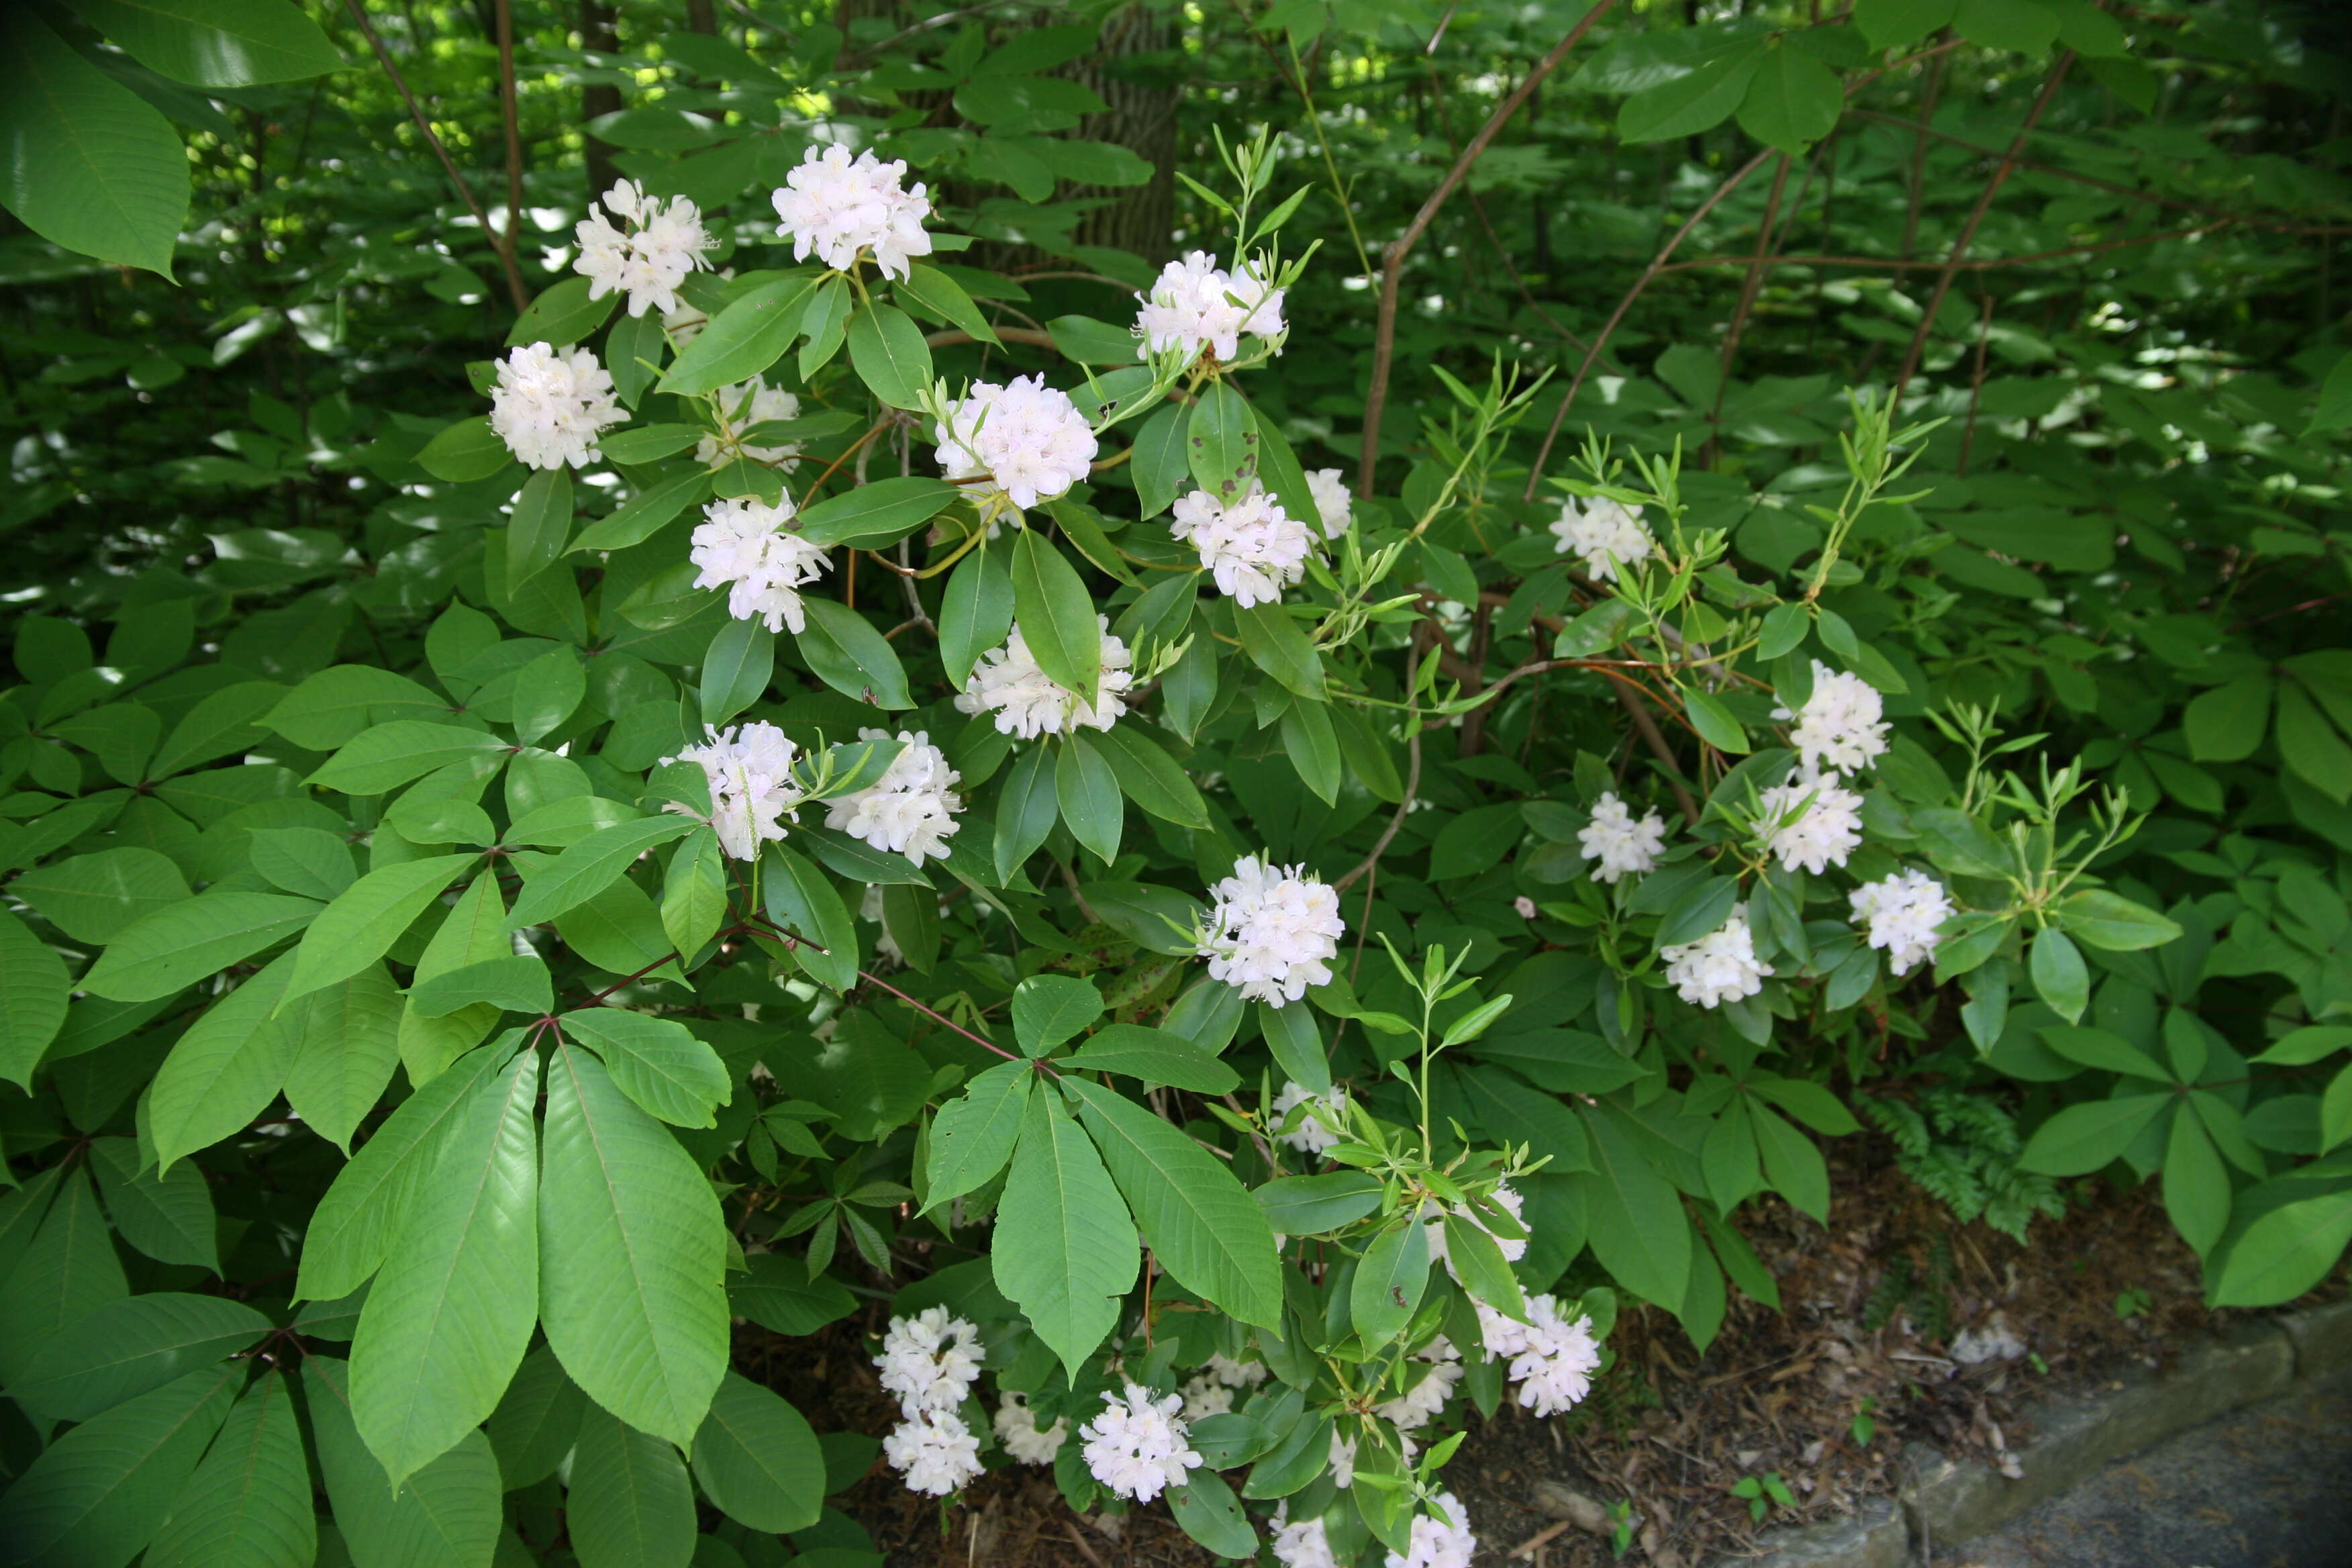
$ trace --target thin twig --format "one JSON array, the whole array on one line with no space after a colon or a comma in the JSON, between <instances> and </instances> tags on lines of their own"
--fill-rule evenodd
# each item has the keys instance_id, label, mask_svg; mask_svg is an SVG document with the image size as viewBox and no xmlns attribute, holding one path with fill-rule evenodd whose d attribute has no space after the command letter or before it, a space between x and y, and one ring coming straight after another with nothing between
<instances>
[{"instance_id":1,"label":"thin twig","mask_svg":"<svg viewBox=\"0 0 2352 1568\"><path fill-rule=\"evenodd\" d=\"M461 198L477 221L485 238L504 263L512 300L518 311L527 308L530 300L511 255L498 251L498 242L484 212L392 59L386 47L367 18L358 0L344 0L345 5L394 83L415 123L440 161Z\"/></svg>"},{"instance_id":2,"label":"thin twig","mask_svg":"<svg viewBox=\"0 0 2352 1568\"><path fill-rule=\"evenodd\" d=\"M1987 353L1994 301L1991 294L1988 291L1983 297L1968 410L1957 466L1957 478L1965 479L1968 473L1979 408L1981 391L1985 378Z\"/></svg>"},{"instance_id":3,"label":"thin twig","mask_svg":"<svg viewBox=\"0 0 2352 1568\"><path fill-rule=\"evenodd\" d=\"M1408 738L1409 766L1402 799L1389 823L1364 859L1333 884L1336 890L1344 891L1374 868L1401 830L1414 804L1422 768L1423 755L1421 735L1417 732Z\"/></svg>"},{"instance_id":4,"label":"thin twig","mask_svg":"<svg viewBox=\"0 0 2352 1568\"><path fill-rule=\"evenodd\" d=\"M1771 253L1782 200L1791 163L1790 156L1784 152L1780 155L1759 224L1756 248L1727 331L1720 356L1717 391L1709 416L1710 432L1705 444L1710 463L1717 439L1712 426L1719 420L1733 366L1750 314L1754 307Z\"/></svg>"},{"instance_id":5,"label":"thin twig","mask_svg":"<svg viewBox=\"0 0 2352 1568\"><path fill-rule=\"evenodd\" d=\"M506 144L508 203L506 221L499 246L500 258L513 288L519 288L518 247L522 220L523 151L520 132L511 7L511 0L496 0L496 20L499 59L501 108ZM518 310L524 306L518 295Z\"/></svg>"},{"instance_id":6,"label":"thin twig","mask_svg":"<svg viewBox=\"0 0 2352 1568\"><path fill-rule=\"evenodd\" d=\"M1668 742L1631 679L1611 671L1602 672L1611 677L1612 685L1648 748L1665 769L1666 778L1686 823L1695 826L1701 818L1696 802L1681 779L1680 767Z\"/></svg>"}]
</instances>

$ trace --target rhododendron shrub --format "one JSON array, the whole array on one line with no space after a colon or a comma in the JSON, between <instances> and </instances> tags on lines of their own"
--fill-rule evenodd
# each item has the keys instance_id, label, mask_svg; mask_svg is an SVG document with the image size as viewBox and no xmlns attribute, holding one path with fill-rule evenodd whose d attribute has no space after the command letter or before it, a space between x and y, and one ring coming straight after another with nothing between
<instances>
[{"instance_id":1,"label":"rhododendron shrub","mask_svg":"<svg viewBox=\"0 0 2352 1568\"><path fill-rule=\"evenodd\" d=\"M1853 1093L1895 1072L2036 1091L2022 1171L2152 1173L2222 1302L2292 1297L2341 1252L2348 1094L2308 1080L2347 1046L2343 897L2308 842L2269 862L2249 835L2291 821L2344 845L2341 657L2224 655L2207 586L2093 643L2075 625L2129 585L2053 588L1986 454L2029 461L2028 419L2124 386L2111 349L2062 398L1979 384L1950 359L1822 382L1785 422L1724 379L1748 310L1570 395L1551 345L1464 325L1382 271L1319 146L1222 128L1188 163L1183 237L1146 257L1070 237L1100 195L1011 207L993 185L1140 183L1133 154L1077 136L1070 32L954 25L745 51L683 38L593 131L627 173L530 216L549 253L483 220L520 298L489 297L425 357L436 416L373 418L323 397L275 447L223 443L289 509L322 504L262 458L316 468L347 531L259 520L178 552L131 527L72 585L16 596L16 686L0 696L0 1129L11 1187L0 1195L0 1542L31 1561L311 1562L335 1534L362 1568L546 1551L552 1512L579 1562L685 1563L699 1519L749 1563L855 1529L825 1502L869 1474L951 1509L991 1474L1036 1466L1078 1510L1160 1510L1211 1552L1301 1565L1464 1568L1481 1547L1448 1467L1476 1418L1569 1422L1614 1376L1617 1320L1641 1310L1707 1350L1740 1296L1779 1304L1741 1217L1765 1203L1826 1223ZM825 1434L761 1378L817 1335L829 1370L893 1405L886 1430ZM2246 766L2247 832L2202 837L2152 811L2222 786L2190 761L2253 756L2275 711L2286 773ZM1810 28L1834 102L1806 136L1755 100L1738 125L1793 158L1871 81L1843 16ZM2277 1043L2254 1061L2195 1010L2199 985L2262 975ZM2338 491L2266 474L2263 553L2336 550L2286 525ZM415 363L279 304L364 375ZM1397 378L1361 342L1451 332L1444 351ZM2260 865L2259 894L2189 898L2167 879ZM2187 472L2209 424L2143 414ZM2133 521L2149 573L2204 536ZM2126 739L2059 744L2060 707ZM2082 6L2065 47L2099 47L2103 13ZM2257 455L2284 464L2274 387ZM1602 82L1653 70L1619 48Z\"/></svg>"}]
</instances>

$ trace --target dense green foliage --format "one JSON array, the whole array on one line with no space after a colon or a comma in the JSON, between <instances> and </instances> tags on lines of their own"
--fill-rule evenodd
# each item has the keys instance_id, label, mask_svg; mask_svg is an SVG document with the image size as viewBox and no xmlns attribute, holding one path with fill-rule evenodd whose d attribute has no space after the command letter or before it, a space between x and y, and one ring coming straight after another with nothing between
<instances>
[{"instance_id":1,"label":"dense green foliage","mask_svg":"<svg viewBox=\"0 0 2352 1568\"><path fill-rule=\"evenodd\" d=\"M1404 1561L1468 1405L1492 1412L1528 1374L1479 1353L1508 1320L1660 1309L1704 1349L1737 1290L1778 1304L1738 1215L1763 1200L1833 1217L1822 1140L1875 1126L1954 1215L2021 1237L2088 1183L2153 1183L2221 1305L2291 1300L2338 1267L2352 1227L2352 606L2342 441L2352 403L2332 258L2347 228L2340 21L2281 6L1985 0L1460 9L1404 0L1226 7L685 7L78 1L12 10L1 109L8 575L16 685L0 695L1 1555L37 1564L761 1563L865 1542L826 1502L874 1461L730 1366L730 1317L802 1337L879 1300L976 1321L994 1389L1076 1427L1126 1384L1174 1392L1213 1357L1268 1370L1191 1428L1203 1464L1164 1497L1183 1529L1228 1557L1264 1550L1265 1516L1321 1521L1339 1560ZM819 142L903 158L933 203L912 267L794 255L769 198ZM1202 972L1203 921L1245 856L1339 890L1331 975L1282 1002ZM940 466L938 432L971 384L1043 374L1091 427L1091 472L1031 506ZM717 244L670 312L591 295L572 231L615 173L697 203ZM624 405L592 462L524 468L483 411L511 350L585 346ZM1139 357L1133 293L1188 248L1284 282L1286 333ZM782 508L821 566L776 621L737 617L688 549L725 502ZM1235 593L1171 521L1259 487L1316 537L1270 602ZM972 708L1016 621L1045 695L1130 679L1116 723L1024 732ZM900 854L853 807L935 743L958 777L953 836ZM1916 871L1950 896L1931 960L1895 963L1849 896ZM1822 778L1805 713L1860 678L1890 731ZM764 723L795 749L757 788L679 759L713 727ZM1587 848L1605 795L1667 826L1654 868L1601 882ZM1696 1001L1684 951L1736 930L1753 944L1750 984ZM1568 553L1555 523L1637 508L1647 559ZM1784 830L1842 785L1857 795L1853 835L1808 858ZM1464 1367L1432 1430L1395 1415L1444 1337ZM1069 1441L1053 1471L1074 1505L1118 1507ZM727 792L797 805L758 837Z\"/></svg>"}]
</instances>

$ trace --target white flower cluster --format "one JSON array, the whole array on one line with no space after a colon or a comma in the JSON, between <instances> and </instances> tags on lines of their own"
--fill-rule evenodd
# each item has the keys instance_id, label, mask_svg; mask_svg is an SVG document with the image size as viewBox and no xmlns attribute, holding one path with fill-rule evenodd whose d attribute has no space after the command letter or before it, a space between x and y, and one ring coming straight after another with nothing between
<instances>
[{"instance_id":1,"label":"white flower cluster","mask_svg":"<svg viewBox=\"0 0 2352 1568\"><path fill-rule=\"evenodd\" d=\"M1252 1387L1264 1384L1271 1370L1265 1363L1256 1361L1238 1361L1225 1355L1221 1352L1213 1352L1203 1365L1203 1370L1212 1377L1230 1387Z\"/></svg>"},{"instance_id":2,"label":"white flower cluster","mask_svg":"<svg viewBox=\"0 0 2352 1568\"><path fill-rule=\"evenodd\" d=\"M1089 700L1047 678L1031 651L1016 622L1003 647L984 652L955 701L957 710L967 714L993 713L997 731L1026 739L1069 732L1081 726L1108 731L1127 710L1125 699L1132 683L1131 652L1121 639L1109 634L1108 617L1099 616L1101 668L1097 688Z\"/></svg>"},{"instance_id":3,"label":"white flower cluster","mask_svg":"<svg viewBox=\"0 0 2352 1568\"><path fill-rule=\"evenodd\" d=\"M1410 1363L1426 1364L1429 1371L1403 1393L1375 1406L1375 1414L1391 1422L1402 1433L1417 1430L1439 1415L1465 1373L1459 1351L1442 1334L1410 1358Z\"/></svg>"},{"instance_id":4,"label":"white flower cluster","mask_svg":"<svg viewBox=\"0 0 2352 1568\"><path fill-rule=\"evenodd\" d=\"M898 1397L902 1419L885 1440L883 1452L911 1490L941 1497L958 1489L982 1471L977 1438L957 1412L979 1375L982 1352L976 1325L937 1305L913 1316L893 1317L875 1361L884 1390Z\"/></svg>"},{"instance_id":5,"label":"white flower cluster","mask_svg":"<svg viewBox=\"0 0 2352 1568\"><path fill-rule=\"evenodd\" d=\"M1121 1393L1102 1394L1107 1408L1079 1428L1083 1457L1093 1478L1117 1495L1133 1501L1150 1501L1168 1486L1183 1484L1190 1470L1202 1465L1202 1457L1190 1447L1186 1424L1176 1414L1184 1401L1174 1393L1156 1399L1148 1388L1129 1383Z\"/></svg>"},{"instance_id":6,"label":"white flower cluster","mask_svg":"<svg viewBox=\"0 0 2352 1568\"><path fill-rule=\"evenodd\" d=\"M805 793L791 774L798 749L777 726L762 721L722 730L706 725L707 743L685 749L677 756L660 759L665 764L683 761L697 763L704 773L713 809L708 822L716 830L724 853L737 859L754 859L762 843L782 840L786 835L782 819L794 815ZM665 809L696 816L690 808L673 801Z\"/></svg>"},{"instance_id":7,"label":"white flower cluster","mask_svg":"<svg viewBox=\"0 0 2352 1568\"><path fill-rule=\"evenodd\" d=\"M1067 394L1045 385L1042 374L1003 384L977 383L933 432L941 468L948 479L960 482L985 479L1017 509L1024 510L1062 495L1088 472L1099 447L1096 436Z\"/></svg>"},{"instance_id":8,"label":"white flower cluster","mask_svg":"<svg viewBox=\"0 0 2352 1568\"><path fill-rule=\"evenodd\" d=\"M1424 1200L1421 1214L1428 1217L1423 1228L1431 1262L1444 1264L1460 1284L1464 1282L1450 1256L1443 1216L1434 1200ZM1494 1238L1505 1262L1517 1262L1525 1256L1529 1244L1527 1237L1507 1238L1495 1233L1477 1212L1466 1204L1451 1207L1450 1213ZM1498 1183L1489 1196L1516 1220L1524 1215L1524 1197L1507 1183Z\"/></svg>"},{"instance_id":9,"label":"white flower cluster","mask_svg":"<svg viewBox=\"0 0 2352 1568\"><path fill-rule=\"evenodd\" d=\"M1294 1521L1288 1518L1288 1502L1286 1499L1277 1509L1272 1521L1275 1531L1271 1548L1276 1562L1284 1568L1343 1568L1333 1551L1322 1516Z\"/></svg>"},{"instance_id":10,"label":"white flower cluster","mask_svg":"<svg viewBox=\"0 0 2352 1568\"><path fill-rule=\"evenodd\" d=\"M778 235L793 239L795 259L804 259L814 251L827 267L845 272L855 266L861 252L867 253L886 276L901 279L908 275L912 258L930 254L933 241L921 226L932 210L923 184L904 189L905 162L881 162L868 150L853 160L846 149L837 144L820 150L813 147L771 198L780 221Z\"/></svg>"},{"instance_id":11,"label":"white flower cluster","mask_svg":"<svg viewBox=\"0 0 2352 1568\"><path fill-rule=\"evenodd\" d=\"M1580 558L1586 573L1597 582L1614 582L1621 567L1629 568L1652 556L1654 539L1641 521L1638 510L1609 499L1594 499L1581 504L1573 497L1562 500L1559 518L1549 525L1560 554L1573 552Z\"/></svg>"},{"instance_id":12,"label":"white flower cluster","mask_svg":"<svg viewBox=\"0 0 2352 1568\"><path fill-rule=\"evenodd\" d=\"M1612 884L1627 875L1644 875L1654 869L1664 846L1665 823L1654 807L1637 821L1627 805L1612 792L1604 792L1593 805L1590 823L1577 832L1581 858L1600 860L1591 876L1599 882Z\"/></svg>"},{"instance_id":13,"label":"white flower cluster","mask_svg":"<svg viewBox=\"0 0 2352 1568\"><path fill-rule=\"evenodd\" d=\"M1346 1126L1348 1098L1346 1089L1335 1086L1327 1096L1317 1096L1295 1082L1286 1081L1272 1103L1270 1119L1274 1125L1280 1126L1294 1109L1303 1105L1308 1109L1293 1130L1277 1134L1276 1142L1299 1152L1317 1154L1343 1141L1345 1135L1333 1128Z\"/></svg>"},{"instance_id":14,"label":"white flower cluster","mask_svg":"<svg viewBox=\"0 0 2352 1568\"><path fill-rule=\"evenodd\" d=\"M707 467L719 466L738 455L790 473L796 466L801 448L796 443L771 447L742 444L740 436L763 423L798 418L801 407L799 397L787 390L768 387L761 376L721 389L715 395L733 439L724 443L716 436L706 435L697 443L695 460Z\"/></svg>"},{"instance_id":15,"label":"white flower cluster","mask_svg":"<svg viewBox=\"0 0 2352 1568\"><path fill-rule=\"evenodd\" d=\"M1052 1464L1068 1436L1067 1417L1058 1417L1050 1427L1040 1428L1024 1395L1008 1391L1003 1394L992 1422L996 1436L1009 1456L1020 1463L1036 1466Z\"/></svg>"},{"instance_id":16,"label":"white flower cluster","mask_svg":"<svg viewBox=\"0 0 2352 1568\"><path fill-rule=\"evenodd\" d=\"M1197 952L1207 959L1210 976L1239 989L1244 998L1278 1006L1301 1000L1308 987L1327 984L1332 975L1328 966L1346 929L1337 892L1321 881L1302 877L1303 867L1278 867L1247 856L1210 889L1214 904Z\"/></svg>"},{"instance_id":17,"label":"white flower cluster","mask_svg":"<svg viewBox=\"0 0 2352 1568\"><path fill-rule=\"evenodd\" d=\"M1851 773L1869 765L1888 748L1882 695L1856 674L1834 671L1817 659L1811 662L1813 689L1799 713L1793 714L1784 706L1776 706L1771 716L1777 720L1797 719L1790 736L1806 770L1824 769L1834 773Z\"/></svg>"},{"instance_id":18,"label":"white flower cluster","mask_svg":"<svg viewBox=\"0 0 2352 1568\"><path fill-rule=\"evenodd\" d=\"M1239 339L1244 332L1268 342L1280 339L1286 330L1282 312L1286 290L1269 288L1259 261L1247 261L1234 273L1217 267L1209 254L1196 250L1166 265L1148 295L1142 296L1134 331L1144 340L1137 356L1143 359L1171 351L1181 351L1189 362L1205 350L1224 363L1240 357Z\"/></svg>"},{"instance_id":19,"label":"white flower cluster","mask_svg":"<svg viewBox=\"0 0 2352 1568\"><path fill-rule=\"evenodd\" d=\"M603 431L626 418L617 405L613 379L590 351L576 347L558 349L543 342L517 347L497 365L490 424L518 460L541 469L584 467L598 456L597 442Z\"/></svg>"},{"instance_id":20,"label":"white flower cluster","mask_svg":"<svg viewBox=\"0 0 2352 1568\"><path fill-rule=\"evenodd\" d=\"M1899 977L1916 965L1932 959L1939 942L1938 929L1956 910L1944 885L1926 873L1911 868L1855 889L1848 895L1853 920L1866 923L1869 946L1887 951L1893 973Z\"/></svg>"},{"instance_id":21,"label":"white flower cluster","mask_svg":"<svg viewBox=\"0 0 2352 1568\"><path fill-rule=\"evenodd\" d=\"M1568 1410L1587 1397L1601 1355L1589 1320L1581 1313L1563 1318L1557 1297L1544 1293L1527 1299L1529 1321L1522 1324L1474 1300L1487 1360L1507 1360L1508 1378L1519 1384L1517 1403L1540 1417Z\"/></svg>"},{"instance_id":22,"label":"white flower cluster","mask_svg":"<svg viewBox=\"0 0 2352 1568\"><path fill-rule=\"evenodd\" d=\"M1307 471L1307 481L1318 510L1319 522L1327 539L1336 541L1348 531L1351 521L1352 498L1340 468L1332 468Z\"/></svg>"},{"instance_id":23,"label":"white flower cluster","mask_svg":"<svg viewBox=\"0 0 2352 1568\"><path fill-rule=\"evenodd\" d=\"M1802 868L1818 875L1832 865L1842 866L1862 841L1862 795L1839 785L1835 773L1814 774L1808 772L1759 792L1766 846L1786 869Z\"/></svg>"},{"instance_id":24,"label":"white flower cluster","mask_svg":"<svg viewBox=\"0 0 2352 1568\"><path fill-rule=\"evenodd\" d=\"M728 587L730 615L739 620L761 619L772 633L789 628L795 636L804 630L804 612L798 589L819 579L829 564L824 550L788 526L796 511L788 495L773 506L751 498L713 501L705 510L705 521L692 531L688 559L699 570L693 585L698 588Z\"/></svg>"},{"instance_id":25,"label":"white flower cluster","mask_svg":"<svg viewBox=\"0 0 2352 1568\"><path fill-rule=\"evenodd\" d=\"M1391 1551L1383 1554L1384 1568L1470 1568L1477 1548L1476 1537L1468 1528L1466 1511L1454 1493L1442 1491L1435 1500L1447 1517L1444 1521L1429 1512L1416 1516L1412 1522L1408 1551L1402 1554Z\"/></svg>"},{"instance_id":26,"label":"white flower cluster","mask_svg":"<svg viewBox=\"0 0 2352 1568\"><path fill-rule=\"evenodd\" d=\"M1228 506L1203 489L1196 489L1174 502L1170 531L1177 539L1191 542L1221 591L1244 607L1279 601L1283 589L1300 581L1313 541L1306 524L1289 517L1276 498L1254 482L1246 493Z\"/></svg>"},{"instance_id":27,"label":"white flower cluster","mask_svg":"<svg viewBox=\"0 0 2352 1568\"><path fill-rule=\"evenodd\" d=\"M953 816L963 808L961 796L951 790L961 775L949 766L943 751L929 742L927 731L901 731L895 737L903 746L881 777L872 785L828 802L826 826L862 840L876 849L904 854L914 865L946 855L946 839L959 829ZM893 739L886 729L860 729L857 738L866 741Z\"/></svg>"},{"instance_id":28,"label":"white flower cluster","mask_svg":"<svg viewBox=\"0 0 2352 1568\"><path fill-rule=\"evenodd\" d=\"M1710 1009L1727 1002L1756 994L1761 988L1761 979L1775 973L1770 966L1758 962L1745 912L1735 911L1724 926L1691 943L1665 946L1659 954L1666 963L1665 979L1676 987L1681 1000Z\"/></svg>"},{"instance_id":29,"label":"white flower cluster","mask_svg":"<svg viewBox=\"0 0 2352 1568\"><path fill-rule=\"evenodd\" d=\"M647 195L640 184L622 179L603 198L603 205L628 226L617 228L594 208L574 229L580 251L572 268L591 279L591 300L616 291L625 293L628 314L640 318L650 307L665 313L677 310L677 288L696 269L709 267L702 254L715 243L706 232L695 202L677 195L667 203Z\"/></svg>"},{"instance_id":30,"label":"white flower cluster","mask_svg":"<svg viewBox=\"0 0 2352 1568\"><path fill-rule=\"evenodd\" d=\"M1236 1394L1234 1387L1220 1381L1213 1374L1205 1372L1181 1384L1179 1392L1182 1401L1181 1418L1188 1423L1214 1415L1231 1413Z\"/></svg>"}]
</instances>

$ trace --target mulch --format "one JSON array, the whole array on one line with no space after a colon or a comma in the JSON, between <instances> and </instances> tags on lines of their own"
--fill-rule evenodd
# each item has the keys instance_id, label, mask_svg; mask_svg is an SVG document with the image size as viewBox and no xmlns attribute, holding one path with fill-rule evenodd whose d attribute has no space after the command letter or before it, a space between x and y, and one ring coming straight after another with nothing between
<instances>
[{"instance_id":1,"label":"mulch","mask_svg":"<svg viewBox=\"0 0 2352 1568\"><path fill-rule=\"evenodd\" d=\"M1614 1562L1692 1568L1750 1550L1762 1530L1843 1517L1869 1497L1893 1493L1899 1454L1914 1439L1996 1463L2031 1435L2021 1413L2041 1396L2112 1378L2128 1364L2161 1372L2184 1348L2244 1315L2204 1308L2198 1261L2168 1223L2153 1183L2119 1194L2088 1182L2071 1184L2065 1217L2035 1219L2026 1247L1979 1223L1966 1226L1893 1166L1889 1148L1874 1134L1841 1141L1831 1159L1835 1206L1826 1228L1770 1198L1742 1210L1741 1227L1780 1284L1783 1310L1775 1312L1738 1294L1717 1340L1701 1355L1672 1317L1647 1308L1622 1312L1610 1342L1617 1360L1578 1411L1545 1421L1506 1405L1491 1421L1469 1415L1470 1436L1444 1472L1481 1540L1480 1564L1525 1562L1536 1568L1598 1568ZM879 1462L833 1502L867 1531L891 1568L1206 1568L1220 1561L1193 1544L1157 1505L1118 1518L1073 1514L1044 1471L1019 1466L982 1478L950 1508L911 1493ZM879 1301L812 1339L785 1341L745 1326L738 1361L794 1400L822 1431L887 1432L897 1415L866 1359L887 1314ZM1531 1505L1537 1481L1577 1491L1600 1508L1630 1504L1634 1540L1621 1560L1607 1542ZM1962 1367L1950 1357L1952 1335L1985 1326L1998 1313L2032 1354ZM1744 1476L1778 1475L1795 1500L1759 1523L1732 1489Z\"/></svg>"}]
</instances>

